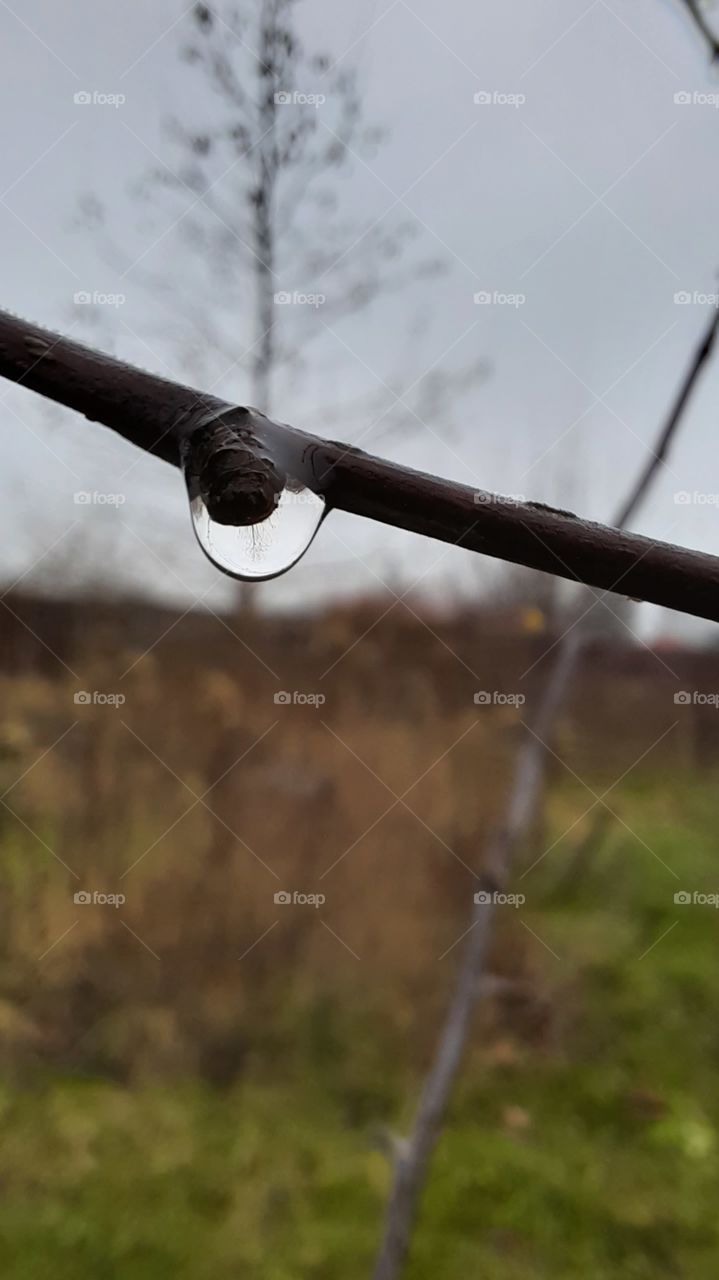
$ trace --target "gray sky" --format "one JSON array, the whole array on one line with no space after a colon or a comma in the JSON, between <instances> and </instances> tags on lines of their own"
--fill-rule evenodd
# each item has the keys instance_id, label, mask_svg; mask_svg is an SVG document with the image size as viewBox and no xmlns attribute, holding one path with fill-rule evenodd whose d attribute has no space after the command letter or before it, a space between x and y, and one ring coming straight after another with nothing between
<instances>
[{"instance_id":1,"label":"gray sky","mask_svg":"<svg viewBox=\"0 0 719 1280\"><path fill-rule=\"evenodd\" d=\"M512 4L308 0L298 11L303 39L359 66L368 117L390 128L390 140L370 163L354 162L340 186L340 206L369 221L401 215L417 221L417 252L446 258L447 273L379 301L370 313L324 331L306 380L279 396L275 415L312 430L313 405L412 386L432 367L454 367L484 356L493 372L462 404L440 408L404 437L382 438L382 425L349 413L330 433L470 484L568 505L595 518L606 518L645 456L708 314L693 295L719 291L719 190L716 173L719 80L679 0L517 0ZM186 377L163 316L142 285L142 271L163 265L182 275L183 253L169 206L156 212L132 204L127 191L158 154L170 160L160 122L173 113L212 119L213 101L198 75L179 63L178 48L187 31L186 6L174 0L54 3L49 0L0 1L0 35L4 56L0 103L5 121L0 217L4 262L2 305L34 320L88 337L75 292L124 293L123 306L103 308L102 344L145 367ZM41 562L33 572L80 577L98 563L119 579L188 603L198 594L217 605L227 598L227 581L205 563L194 543L179 475L76 418L6 384L0 389L7 435L2 570L6 580ZM475 556L334 513L301 566L264 590L268 603L289 604L321 594L374 589L386 575L449 594L467 591L496 571ZM677 448L640 521L641 532L717 552L719 476L716 439L719 363L716 359L697 394ZM133 268L123 275L105 261L96 240L72 224L79 193L93 189L112 210ZM74 492L118 489L127 499L121 508L76 506ZM75 104L79 91L125 95L122 106ZM476 305L475 293L524 295L522 305ZM221 389L243 399L244 374L235 369ZM659 626L656 611L645 609L643 626ZM321 566L344 563L335 576Z\"/></svg>"}]
</instances>

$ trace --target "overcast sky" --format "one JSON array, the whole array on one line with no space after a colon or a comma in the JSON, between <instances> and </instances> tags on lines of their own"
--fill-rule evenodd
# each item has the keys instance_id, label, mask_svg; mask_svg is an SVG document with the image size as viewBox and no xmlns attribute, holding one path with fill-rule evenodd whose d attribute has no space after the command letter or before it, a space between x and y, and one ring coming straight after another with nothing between
<instances>
[{"instance_id":1,"label":"overcast sky","mask_svg":"<svg viewBox=\"0 0 719 1280\"><path fill-rule=\"evenodd\" d=\"M431 417L400 438L352 414L332 425L334 438L362 435L362 445L476 486L562 503L597 519L607 518L645 457L712 306L694 297L719 290L719 187L717 175L719 80L680 0L514 0L513 4L420 0L308 0L297 9L302 40L358 67L367 117L388 127L390 139L369 162L353 161L339 188L340 216L414 220L418 234L412 253L443 258L445 274L415 284L346 324L327 326L303 384L285 388L274 414L312 431L314 405L414 387L427 371L487 360L492 373L458 404L433 405ZM124 305L104 308L98 342L145 367L188 377L161 310L148 299L143 273L162 264L182 278L186 261L171 209L138 207L128 191L156 157L171 164L161 122L172 114L212 121L217 101L177 54L189 31L187 7L176 0L75 0L71 7L48 0L0 0L0 108L5 121L0 210L5 307L34 320L87 337L76 292L123 293ZM204 562L193 541L179 475L77 418L2 384L5 447L2 574L7 581L41 559L35 573L82 576L95 562L165 598L226 600L228 582ZM325 591L372 590L387 576L449 594L468 591L489 572L475 556L334 513L301 566L265 590L268 601L291 604ZM640 532L718 552L719 450L717 443L718 359L702 382L672 458L639 521ZM110 266L96 237L76 228L77 198L92 190L109 206L131 270ZM110 491L118 474L126 500L122 508L90 508L73 503L76 491ZM75 103L77 93L125 95L122 105ZM246 398L246 375L240 366L222 390ZM520 305L475 303L476 293L524 298ZM660 625L648 608L642 625ZM313 292L316 281L291 283Z\"/></svg>"}]
</instances>

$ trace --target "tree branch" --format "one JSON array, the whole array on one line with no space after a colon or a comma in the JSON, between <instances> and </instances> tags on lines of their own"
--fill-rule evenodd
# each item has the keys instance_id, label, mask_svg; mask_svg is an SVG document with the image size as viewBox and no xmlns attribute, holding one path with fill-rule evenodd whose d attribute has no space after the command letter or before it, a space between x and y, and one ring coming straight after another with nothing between
<instances>
[{"instance_id":1,"label":"tree branch","mask_svg":"<svg viewBox=\"0 0 719 1280\"><path fill-rule=\"evenodd\" d=\"M241 408L134 367L0 311L0 374L115 430L138 447L178 466L182 447L209 414L254 440L274 459L276 474L288 473L325 497L327 505L497 558L719 622L719 558L597 524L540 503L518 502L388 462L346 445L322 439L270 419L257 410Z\"/></svg>"},{"instance_id":2,"label":"tree branch","mask_svg":"<svg viewBox=\"0 0 719 1280\"><path fill-rule=\"evenodd\" d=\"M505 890L519 848L528 835L541 792L546 743L572 681L584 641L591 632L588 612L583 612L558 644L550 679L528 729L514 767L504 824L494 833L485 856L486 868L478 886L490 896L488 901L475 904L454 991L431 1066L423 1087L411 1137L398 1145L402 1153L396 1163L393 1184L385 1216L384 1231L373 1280L397 1280L403 1269L420 1197L470 1031L470 1020L476 1004L484 993L483 976L492 935L495 892ZM697 350L649 460L616 516L619 526L636 515L669 450L701 370L713 346L719 326L719 313L715 314Z\"/></svg>"},{"instance_id":3,"label":"tree branch","mask_svg":"<svg viewBox=\"0 0 719 1280\"><path fill-rule=\"evenodd\" d=\"M625 501L618 510L613 522L618 528L624 527L635 515L642 503L661 464L665 461L673 436L686 408L699 376L714 347L719 329L719 309L716 309L683 380L668 416L666 423L659 436L645 468Z\"/></svg>"},{"instance_id":4,"label":"tree branch","mask_svg":"<svg viewBox=\"0 0 719 1280\"><path fill-rule=\"evenodd\" d=\"M700 0L683 0L684 3L700 33L708 44L712 61L719 61L719 37L715 34L704 15L701 5Z\"/></svg>"}]
</instances>

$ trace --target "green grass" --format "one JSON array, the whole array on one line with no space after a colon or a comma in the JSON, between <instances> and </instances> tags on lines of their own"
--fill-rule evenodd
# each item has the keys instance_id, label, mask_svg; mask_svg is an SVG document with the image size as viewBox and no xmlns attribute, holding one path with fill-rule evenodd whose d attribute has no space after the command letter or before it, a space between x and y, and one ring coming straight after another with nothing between
<instances>
[{"instance_id":1,"label":"green grass","mask_svg":"<svg viewBox=\"0 0 719 1280\"><path fill-rule=\"evenodd\" d=\"M716 788L663 783L622 795L621 813L640 841L623 828L597 857L582 885L559 896L551 888L561 846L526 879L526 922L542 940L531 958L552 1007L552 1031L538 1046L517 1039L511 1054L493 1055L495 1039L481 1020L432 1170L406 1280L530 1280L649 1280L688 1276L714 1280L719 1246L716 1205L719 1191L719 1025L717 1021L719 913L708 907L674 905L677 889L719 890ZM295 1053L285 1061L253 1068L238 1086L221 1092L195 1082L130 1088L100 1080L44 1078L25 1088L6 1084L0 1096L0 1248L3 1280L268 1280L363 1280L369 1275L390 1173L368 1136L374 1121L406 1122L418 1077L376 1042L365 1018L354 1024L347 1009L333 1030L331 1010L318 1006L298 1020ZM553 800L553 823L559 835L577 813L576 797Z\"/></svg>"}]
</instances>

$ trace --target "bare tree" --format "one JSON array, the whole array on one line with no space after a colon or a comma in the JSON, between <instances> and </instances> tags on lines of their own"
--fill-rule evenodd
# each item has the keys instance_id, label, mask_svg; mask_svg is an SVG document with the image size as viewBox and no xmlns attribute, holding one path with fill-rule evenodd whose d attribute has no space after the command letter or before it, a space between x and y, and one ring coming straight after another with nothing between
<instances>
[{"instance_id":1,"label":"bare tree","mask_svg":"<svg viewBox=\"0 0 719 1280\"><path fill-rule=\"evenodd\" d=\"M298 36L295 12L298 0L219 0L215 6L196 2L187 18L191 28L180 52L193 77L200 76L218 104L208 108L206 121L201 122L195 93L190 121L174 117L165 124L168 150L132 188L157 211L166 193L176 234L182 244L182 273L177 272L178 253L168 237L168 262L150 271L144 257L127 268L165 302L183 364L204 381L236 367L248 374L247 399L270 413L280 375L297 377L308 347L336 320L369 307L379 294L441 267L437 259L402 263L417 226L415 219L363 218L344 214L337 180L354 160L371 156L385 137L382 130L366 122L355 68L325 52L306 48ZM84 223L105 229L114 259L127 261L99 198L86 195L80 207Z\"/></svg>"},{"instance_id":2,"label":"bare tree","mask_svg":"<svg viewBox=\"0 0 719 1280\"><path fill-rule=\"evenodd\" d=\"M586 636L591 632L590 613L594 603L584 601L557 647L551 674L514 768L504 820L489 841L456 984L429 1072L424 1082L410 1138L397 1144L393 1183L386 1212L383 1236L374 1271L374 1280L397 1280L404 1268L419 1201L427 1177L430 1159L442 1128L449 1099L469 1035L472 1014L485 984L487 959L491 942L495 892L505 889L516 857L530 830L541 794L547 742L572 680ZM686 373L677 396L645 467L617 512L615 522L620 528L635 516L665 460L699 376L713 348L719 329L719 313L715 313Z\"/></svg>"},{"instance_id":3,"label":"bare tree","mask_svg":"<svg viewBox=\"0 0 719 1280\"><path fill-rule=\"evenodd\" d=\"M150 204L153 219L161 209L171 217L174 232L160 243L161 262L148 269L149 254L130 262L97 195L86 196L81 203L81 223L99 235L106 255L144 284L151 298L163 305L162 332L178 352L182 364L205 386L237 373L246 379L242 398L270 413L288 384L296 396L297 381L311 363L315 373L323 360L321 342L338 322L371 307L379 297L444 270L441 260L408 252L419 223L412 217L347 214L341 188L352 164L369 161L384 141L384 130L366 121L356 68L346 56L334 61L326 51L307 47L298 35L297 0L217 0L217 4L196 3L189 13L180 53L188 76L208 90L204 112L193 92L191 115L171 118L165 125L167 148L132 187L135 197ZM440 387L446 405L469 393L486 374L486 362L474 357L465 367L431 370L420 379L391 378L363 404L341 406L342 417L380 426L381 433L417 431L431 412ZM258 604L254 586L239 587L239 605L244 611ZM313 419L326 420L332 407L321 402L313 407ZM392 382L411 385L411 395L393 394ZM100 322L88 307L81 318Z\"/></svg>"}]
</instances>

